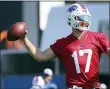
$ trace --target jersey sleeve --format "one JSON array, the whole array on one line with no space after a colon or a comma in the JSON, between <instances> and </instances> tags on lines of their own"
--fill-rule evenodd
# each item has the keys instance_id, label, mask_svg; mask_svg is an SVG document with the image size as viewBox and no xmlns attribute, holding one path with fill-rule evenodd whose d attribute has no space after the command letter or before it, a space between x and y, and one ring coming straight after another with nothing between
<instances>
[{"instance_id":1,"label":"jersey sleeve","mask_svg":"<svg viewBox=\"0 0 110 89\"><path fill-rule=\"evenodd\" d=\"M50 47L54 53L55 53L58 58L59 56L62 48L63 40L65 39L61 38L63 39L58 39L54 44L50 45Z\"/></svg>"},{"instance_id":2,"label":"jersey sleeve","mask_svg":"<svg viewBox=\"0 0 110 89\"><path fill-rule=\"evenodd\" d=\"M109 46L109 41L105 33L98 33L97 37L98 36L99 45L102 52L102 53L107 51L107 49Z\"/></svg>"}]
</instances>

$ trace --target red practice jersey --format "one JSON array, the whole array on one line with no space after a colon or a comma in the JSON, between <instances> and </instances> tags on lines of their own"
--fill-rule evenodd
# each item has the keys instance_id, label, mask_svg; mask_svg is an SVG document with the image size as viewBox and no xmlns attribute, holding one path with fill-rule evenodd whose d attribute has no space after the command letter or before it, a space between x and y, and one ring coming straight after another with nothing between
<instances>
[{"instance_id":1,"label":"red practice jersey","mask_svg":"<svg viewBox=\"0 0 110 89\"><path fill-rule=\"evenodd\" d=\"M106 51L108 46L109 46L107 37L106 36L104 33L100 33L87 31L86 32L80 40L79 40L76 38L71 34L68 36L64 38L58 40L52 45L50 47L60 60L64 65L66 69L66 86L68 87L72 87L74 85L81 87L88 88L97 87L97 85L100 85L99 78L99 67L100 57L102 53Z\"/></svg>"}]
</instances>

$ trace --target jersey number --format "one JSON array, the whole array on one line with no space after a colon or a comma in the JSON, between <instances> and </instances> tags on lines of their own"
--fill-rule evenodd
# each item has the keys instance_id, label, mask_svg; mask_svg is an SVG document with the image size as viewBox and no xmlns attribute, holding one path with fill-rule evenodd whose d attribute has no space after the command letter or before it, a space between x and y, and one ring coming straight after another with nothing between
<instances>
[{"instance_id":1,"label":"jersey number","mask_svg":"<svg viewBox=\"0 0 110 89\"><path fill-rule=\"evenodd\" d=\"M82 56L86 53L88 53L86 65L85 70L85 72L89 72L91 59L92 55L92 50L90 49L86 49L82 50L79 50L78 53L79 51L79 56ZM72 55L72 56L74 59L76 69L77 73L81 73L78 60L77 52L78 51L74 51Z\"/></svg>"}]
</instances>

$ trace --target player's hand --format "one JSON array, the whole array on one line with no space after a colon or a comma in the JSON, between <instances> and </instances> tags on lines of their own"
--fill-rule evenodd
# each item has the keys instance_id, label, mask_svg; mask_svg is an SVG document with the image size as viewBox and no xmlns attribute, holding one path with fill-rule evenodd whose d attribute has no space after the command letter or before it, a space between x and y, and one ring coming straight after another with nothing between
<instances>
[{"instance_id":1,"label":"player's hand","mask_svg":"<svg viewBox=\"0 0 110 89\"><path fill-rule=\"evenodd\" d=\"M27 38L28 31L26 29L25 31L26 33L23 37L19 38L23 41Z\"/></svg>"}]
</instances>

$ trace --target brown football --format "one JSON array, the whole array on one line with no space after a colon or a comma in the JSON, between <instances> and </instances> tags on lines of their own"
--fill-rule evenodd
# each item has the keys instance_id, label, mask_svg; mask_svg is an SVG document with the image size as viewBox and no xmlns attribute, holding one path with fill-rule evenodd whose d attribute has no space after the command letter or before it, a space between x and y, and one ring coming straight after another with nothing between
<instances>
[{"instance_id":1,"label":"brown football","mask_svg":"<svg viewBox=\"0 0 110 89\"><path fill-rule=\"evenodd\" d=\"M26 34L26 29L27 31L26 24L25 22L18 22L14 24L9 28L7 36L7 40L11 41L15 41L21 38L22 36L23 38Z\"/></svg>"}]
</instances>

